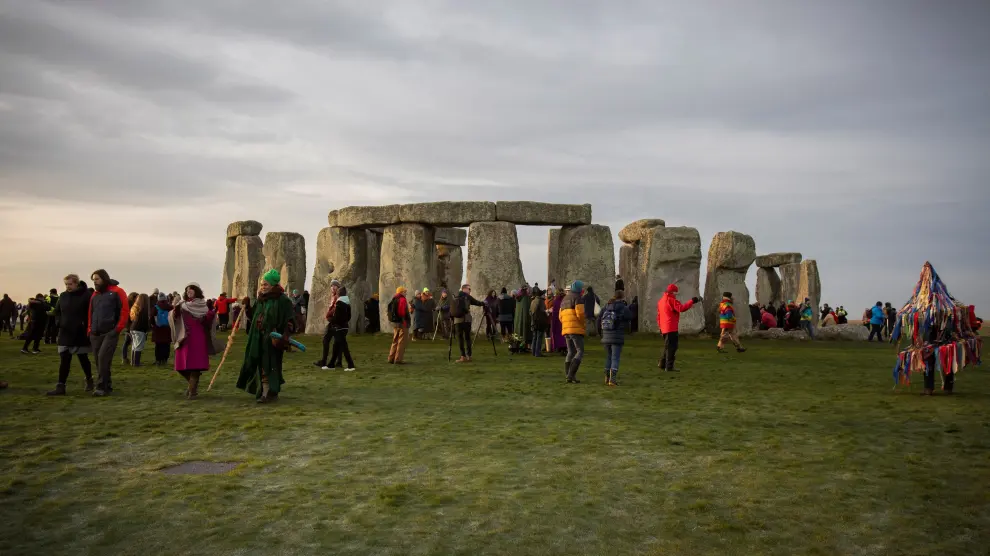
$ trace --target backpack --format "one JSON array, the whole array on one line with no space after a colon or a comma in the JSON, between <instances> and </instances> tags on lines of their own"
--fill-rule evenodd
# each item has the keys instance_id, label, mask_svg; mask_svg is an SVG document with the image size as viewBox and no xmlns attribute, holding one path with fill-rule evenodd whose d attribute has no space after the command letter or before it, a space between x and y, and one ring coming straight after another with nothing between
<instances>
[{"instance_id":1,"label":"backpack","mask_svg":"<svg viewBox=\"0 0 990 556\"><path fill-rule=\"evenodd\" d=\"M468 311L467 307L468 303L467 296L463 295L458 295L451 304L450 313L451 317L456 318L463 318Z\"/></svg>"},{"instance_id":2,"label":"backpack","mask_svg":"<svg viewBox=\"0 0 990 556\"><path fill-rule=\"evenodd\" d=\"M387 306L387 314L389 318L389 322L394 323L399 323L403 321L402 317L398 313L398 298L394 297Z\"/></svg>"},{"instance_id":3,"label":"backpack","mask_svg":"<svg viewBox=\"0 0 990 556\"><path fill-rule=\"evenodd\" d=\"M156 312L155 325L160 328L169 326L168 315L168 311L164 310L160 307L156 307Z\"/></svg>"},{"instance_id":4,"label":"backpack","mask_svg":"<svg viewBox=\"0 0 990 556\"><path fill-rule=\"evenodd\" d=\"M601 326L603 330L612 331L618 330L618 317L615 310L614 305L610 304L601 313Z\"/></svg>"}]
</instances>

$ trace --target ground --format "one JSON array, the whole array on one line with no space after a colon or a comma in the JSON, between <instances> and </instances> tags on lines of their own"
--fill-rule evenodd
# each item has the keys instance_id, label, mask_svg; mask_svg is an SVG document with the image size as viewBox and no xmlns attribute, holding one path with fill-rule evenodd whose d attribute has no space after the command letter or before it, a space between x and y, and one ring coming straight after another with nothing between
<instances>
[{"instance_id":1,"label":"ground","mask_svg":"<svg viewBox=\"0 0 990 556\"><path fill-rule=\"evenodd\" d=\"M183 401L184 384L173 372L153 367L116 369L114 397L99 400L83 394L81 371L74 367L67 398L45 398L55 381L57 361L52 347L37 356L21 356L18 342L0 340L0 376L12 385L0 394L0 521L0 554L622 554L985 554L990 540L990 379L985 368L966 369L957 379L957 396L920 397L920 377L910 392L892 392L893 348L877 344L753 342L748 353L717 354L711 341L683 340L680 374L657 373L658 337L640 336L625 346L618 389L603 386L601 346L591 340L578 385L564 385L562 359L493 355L491 345L479 342L474 365L448 364L446 343L411 343L405 368L386 365L387 337L352 337L359 372L321 371L311 366L314 354L291 354L282 401L265 407L234 387L243 343L239 341L213 389L194 402ZM243 462L227 475L166 475L159 470L189 460ZM319 338L304 337L304 343L318 349Z\"/></svg>"}]
</instances>

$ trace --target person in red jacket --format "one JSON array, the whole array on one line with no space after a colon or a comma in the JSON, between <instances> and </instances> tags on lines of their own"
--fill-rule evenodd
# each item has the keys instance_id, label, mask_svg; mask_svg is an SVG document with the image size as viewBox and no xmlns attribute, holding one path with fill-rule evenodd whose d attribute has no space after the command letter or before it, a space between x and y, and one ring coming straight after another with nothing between
<instances>
[{"instance_id":1,"label":"person in red jacket","mask_svg":"<svg viewBox=\"0 0 990 556\"><path fill-rule=\"evenodd\" d=\"M117 280L111 280L106 270L100 268L91 275L95 290L89 301L87 332L90 338L91 347L95 357L98 370L98 382L92 395L100 397L108 395L112 392L111 373L111 366L118 343L120 334L128 324L130 310L126 292L118 286Z\"/></svg>"},{"instance_id":2,"label":"person in red jacket","mask_svg":"<svg viewBox=\"0 0 990 556\"><path fill-rule=\"evenodd\" d=\"M404 353L409 340L409 328L411 319L409 308L410 304L406 298L407 288L399 286L387 308L389 321L393 328L393 337L388 358L389 364L404 364Z\"/></svg>"},{"instance_id":3,"label":"person in red jacket","mask_svg":"<svg viewBox=\"0 0 990 556\"><path fill-rule=\"evenodd\" d=\"M227 298L225 292L221 292L218 298L215 300L214 305L218 319L218 330L222 331L227 329L229 326L229 306L237 300L232 298Z\"/></svg>"},{"instance_id":4,"label":"person in red jacket","mask_svg":"<svg viewBox=\"0 0 990 556\"><path fill-rule=\"evenodd\" d=\"M974 304L967 307L968 311L969 320L971 328L974 332L978 332L982 327L983 319L976 316Z\"/></svg>"},{"instance_id":5,"label":"person in red jacket","mask_svg":"<svg viewBox=\"0 0 990 556\"><path fill-rule=\"evenodd\" d=\"M679 290L675 284L670 284L667 288L665 293L658 302L657 309L657 322L664 339L664 351L657 365L662 370L668 372L678 372L674 365L679 341L679 326L680 314L692 308L695 304L700 302L700 297L695 297L682 304L677 300L676 295Z\"/></svg>"}]
</instances>

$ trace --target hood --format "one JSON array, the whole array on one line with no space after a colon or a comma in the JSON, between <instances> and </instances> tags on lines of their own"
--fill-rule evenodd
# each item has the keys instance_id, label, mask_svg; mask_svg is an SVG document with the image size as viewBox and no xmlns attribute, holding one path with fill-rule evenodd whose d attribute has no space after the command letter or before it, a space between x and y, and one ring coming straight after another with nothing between
<instances>
[{"instance_id":1,"label":"hood","mask_svg":"<svg viewBox=\"0 0 990 556\"><path fill-rule=\"evenodd\" d=\"M350 303L349 297L347 295L343 295L338 298L338 301L349 305Z\"/></svg>"},{"instance_id":2,"label":"hood","mask_svg":"<svg viewBox=\"0 0 990 556\"><path fill-rule=\"evenodd\" d=\"M675 284L670 284L666 289L666 293L673 294L678 292L679 290L678 286Z\"/></svg>"}]
</instances>

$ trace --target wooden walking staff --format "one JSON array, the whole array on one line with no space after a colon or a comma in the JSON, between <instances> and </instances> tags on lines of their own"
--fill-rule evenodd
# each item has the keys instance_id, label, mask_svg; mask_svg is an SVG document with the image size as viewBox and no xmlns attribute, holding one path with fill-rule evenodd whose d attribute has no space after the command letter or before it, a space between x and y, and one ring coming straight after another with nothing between
<instances>
[{"instance_id":1,"label":"wooden walking staff","mask_svg":"<svg viewBox=\"0 0 990 556\"><path fill-rule=\"evenodd\" d=\"M212 388L221 368L225 361L234 342L234 336L236 331L239 327L239 324L244 315L245 311L241 311L229 335L227 343L221 359L215 372L211 379L207 390L210 391Z\"/></svg>"}]
</instances>

